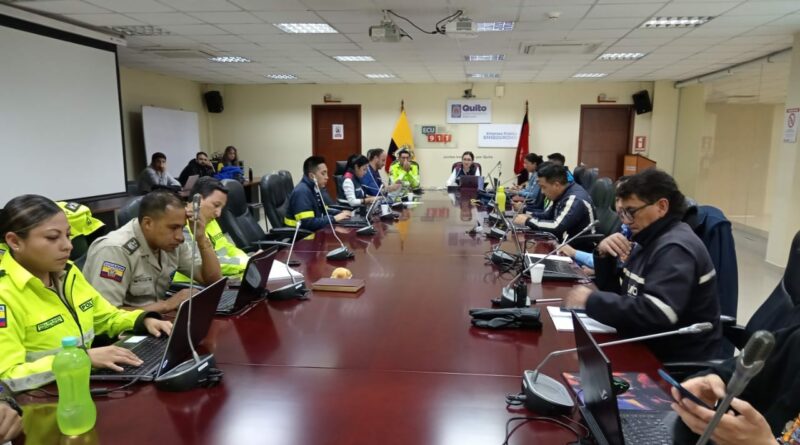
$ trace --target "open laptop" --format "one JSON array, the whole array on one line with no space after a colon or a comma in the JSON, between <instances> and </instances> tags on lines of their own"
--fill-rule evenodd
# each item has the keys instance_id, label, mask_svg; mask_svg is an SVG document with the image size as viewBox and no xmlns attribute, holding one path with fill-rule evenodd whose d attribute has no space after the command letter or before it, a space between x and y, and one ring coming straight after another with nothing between
<instances>
[{"instance_id":1,"label":"open laptop","mask_svg":"<svg viewBox=\"0 0 800 445\"><path fill-rule=\"evenodd\" d=\"M192 298L192 310L190 315L188 300L182 302L179 307L173 325L172 334L168 337L164 335L158 338L150 336L132 336L117 342L115 346L123 347L132 351L144 362L139 366L122 365L123 371L119 372L108 369L91 369L91 380L100 381L128 381L136 379L143 381L151 381L160 375L165 373L192 356L187 329L188 318L191 317L191 341L196 348L207 334L217 306L228 279L223 278L195 294Z\"/></svg>"},{"instance_id":2,"label":"open laptop","mask_svg":"<svg viewBox=\"0 0 800 445\"><path fill-rule=\"evenodd\" d=\"M250 257L247 264L243 278L236 288L230 287L224 291L215 312L220 315L234 315L240 313L252 303L261 299L265 295L267 283L274 260L279 248L278 246L272 246Z\"/></svg>"},{"instance_id":3,"label":"open laptop","mask_svg":"<svg viewBox=\"0 0 800 445\"><path fill-rule=\"evenodd\" d=\"M543 280L554 281L574 281L589 280L588 276L569 258L561 256L551 255L540 262L545 266ZM527 264L532 264L542 259L543 254L526 254L527 258Z\"/></svg>"},{"instance_id":4,"label":"open laptop","mask_svg":"<svg viewBox=\"0 0 800 445\"><path fill-rule=\"evenodd\" d=\"M180 197L187 198L191 192L191 191L198 179L200 175L192 175L187 178L186 184L182 186L181 190L178 193Z\"/></svg>"},{"instance_id":5,"label":"open laptop","mask_svg":"<svg viewBox=\"0 0 800 445\"><path fill-rule=\"evenodd\" d=\"M380 197L377 197L367 209L365 214L363 216L353 212L350 218L339 221L335 223L344 227L367 227L370 223L370 219L372 212L381 199Z\"/></svg>"},{"instance_id":6,"label":"open laptop","mask_svg":"<svg viewBox=\"0 0 800 445\"><path fill-rule=\"evenodd\" d=\"M482 176L469 175L465 175L460 178L459 184L459 188L464 189L483 189L483 185L484 179Z\"/></svg>"},{"instance_id":7,"label":"open laptop","mask_svg":"<svg viewBox=\"0 0 800 445\"><path fill-rule=\"evenodd\" d=\"M638 410L620 410L616 396L612 389L612 374L610 362L576 313L572 312L572 316L579 364L583 404L579 403L579 408L598 445L673 445L672 433L677 414L668 409Z\"/></svg>"}]
</instances>

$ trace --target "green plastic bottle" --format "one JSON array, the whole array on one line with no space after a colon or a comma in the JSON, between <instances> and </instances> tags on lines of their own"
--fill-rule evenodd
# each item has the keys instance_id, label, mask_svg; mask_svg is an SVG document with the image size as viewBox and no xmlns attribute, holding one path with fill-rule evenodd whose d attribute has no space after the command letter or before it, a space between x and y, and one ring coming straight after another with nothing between
<instances>
[{"instance_id":1,"label":"green plastic bottle","mask_svg":"<svg viewBox=\"0 0 800 445\"><path fill-rule=\"evenodd\" d=\"M89 380L91 369L91 361L86 351L77 347L78 343L77 337L63 337L62 342L62 350L56 354L52 366L56 379L59 395L56 414L57 424L63 435L72 436L80 435L92 429L96 421L96 407L91 397L89 386Z\"/></svg>"},{"instance_id":2,"label":"green plastic bottle","mask_svg":"<svg viewBox=\"0 0 800 445\"><path fill-rule=\"evenodd\" d=\"M502 185L497 188L496 198L497 208L501 213L506 211L506 198L505 189Z\"/></svg>"}]
</instances>

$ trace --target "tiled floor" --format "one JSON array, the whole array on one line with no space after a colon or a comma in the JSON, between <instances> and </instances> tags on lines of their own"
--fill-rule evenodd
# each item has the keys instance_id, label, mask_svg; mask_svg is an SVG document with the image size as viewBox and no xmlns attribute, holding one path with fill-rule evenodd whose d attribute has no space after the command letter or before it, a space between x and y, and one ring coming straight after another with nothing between
<instances>
[{"instance_id":1,"label":"tiled floor","mask_svg":"<svg viewBox=\"0 0 800 445\"><path fill-rule=\"evenodd\" d=\"M765 262L766 238L751 234L734 228L733 232L735 241L738 267L738 281L739 285L738 292L739 297L737 321L741 325L745 324L756 310L774 289L783 276L783 270Z\"/></svg>"}]
</instances>

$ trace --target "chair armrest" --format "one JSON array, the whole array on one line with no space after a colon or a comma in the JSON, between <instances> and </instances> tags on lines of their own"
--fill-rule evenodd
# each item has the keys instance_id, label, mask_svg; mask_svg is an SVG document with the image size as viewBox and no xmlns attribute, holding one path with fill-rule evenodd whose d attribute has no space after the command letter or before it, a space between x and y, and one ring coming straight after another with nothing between
<instances>
[{"instance_id":1,"label":"chair armrest","mask_svg":"<svg viewBox=\"0 0 800 445\"><path fill-rule=\"evenodd\" d=\"M723 336L734 345L737 349L741 350L744 346L748 340L748 336L744 326L738 325L727 325L723 324Z\"/></svg>"},{"instance_id":2,"label":"chair armrest","mask_svg":"<svg viewBox=\"0 0 800 445\"><path fill-rule=\"evenodd\" d=\"M280 240L288 238L290 241L294 236L295 229L288 227L281 227L279 228L274 228L267 234L265 239L269 241ZM300 228L298 231L297 238L298 240L309 236L315 233L306 229Z\"/></svg>"},{"instance_id":3,"label":"chair armrest","mask_svg":"<svg viewBox=\"0 0 800 445\"><path fill-rule=\"evenodd\" d=\"M717 365L721 364L723 360L710 360L708 361L684 362L679 362L663 363L663 368L673 377L680 382L700 372Z\"/></svg>"},{"instance_id":4,"label":"chair armrest","mask_svg":"<svg viewBox=\"0 0 800 445\"><path fill-rule=\"evenodd\" d=\"M736 318L731 316L724 315L720 315L720 322L722 326L732 326L736 325Z\"/></svg>"}]
</instances>

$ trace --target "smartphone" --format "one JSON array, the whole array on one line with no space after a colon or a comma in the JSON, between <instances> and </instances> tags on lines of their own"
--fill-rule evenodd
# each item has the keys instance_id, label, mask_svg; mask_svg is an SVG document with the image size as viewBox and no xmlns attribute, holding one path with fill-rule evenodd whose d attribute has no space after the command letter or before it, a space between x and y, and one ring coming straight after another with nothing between
<instances>
[{"instance_id":1,"label":"smartphone","mask_svg":"<svg viewBox=\"0 0 800 445\"><path fill-rule=\"evenodd\" d=\"M714 409L706 403L692 393L686 389L676 380L671 376L663 369L659 369L658 373L665 381L678 390L682 397L687 398L692 401L696 404L703 407L708 409L714 411Z\"/></svg>"}]
</instances>

